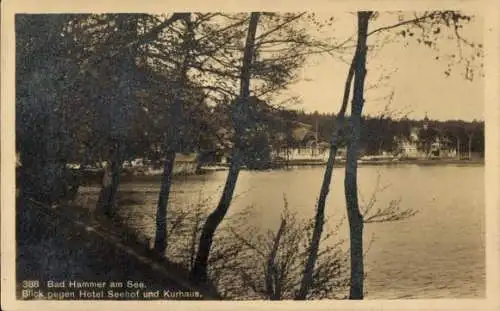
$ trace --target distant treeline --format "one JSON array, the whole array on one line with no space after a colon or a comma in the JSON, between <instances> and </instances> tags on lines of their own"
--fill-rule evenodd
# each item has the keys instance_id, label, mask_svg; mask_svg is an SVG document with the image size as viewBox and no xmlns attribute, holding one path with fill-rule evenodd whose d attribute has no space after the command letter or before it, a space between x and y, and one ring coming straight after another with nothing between
<instances>
[{"instance_id":1,"label":"distant treeline","mask_svg":"<svg viewBox=\"0 0 500 311\"><path fill-rule=\"evenodd\" d=\"M484 154L485 147L484 132L484 121L477 121L449 120L445 121L431 120L418 120L406 118L392 119L394 118L384 116L380 117L367 115L362 117L361 132L361 144L366 154L375 154L381 151L394 152L398 146L396 138L404 138L409 139L412 129L416 129L420 132L423 128L426 122L428 126L427 139L432 139L438 136L445 139L454 146L459 145L462 151L468 150L469 139L471 142L471 151ZM335 115L327 113L307 113L303 111L290 111L289 116L299 122L311 125L313 131L318 131L318 139L321 141L329 141L335 125Z\"/></svg>"}]
</instances>

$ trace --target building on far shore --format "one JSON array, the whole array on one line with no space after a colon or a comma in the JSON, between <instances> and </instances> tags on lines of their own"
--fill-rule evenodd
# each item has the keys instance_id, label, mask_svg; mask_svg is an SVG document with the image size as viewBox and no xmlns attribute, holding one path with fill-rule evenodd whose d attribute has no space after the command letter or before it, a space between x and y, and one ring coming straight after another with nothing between
<instances>
[{"instance_id":1,"label":"building on far shore","mask_svg":"<svg viewBox=\"0 0 500 311\"><path fill-rule=\"evenodd\" d=\"M298 122L291 133L292 142L286 143L285 134L282 134L282 144L278 147L273 148L272 157L274 160L293 161L301 160L310 161L317 161L326 162L328 158L329 154L330 143L319 141L317 130L313 132L313 126L308 124ZM337 158L341 159L345 158L346 148L339 148L337 152Z\"/></svg>"},{"instance_id":2,"label":"building on far shore","mask_svg":"<svg viewBox=\"0 0 500 311\"><path fill-rule=\"evenodd\" d=\"M430 158L457 158L457 149L451 141L442 135L435 129L430 126L427 114L424 119L423 127L415 127L411 128L409 137L395 137L398 146L398 150L395 155L400 158L413 158L417 159Z\"/></svg>"},{"instance_id":3,"label":"building on far shore","mask_svg":"<svg viewBox=\"0 0 500 311\"><path fill-rule=\"evenodd\" d=\"M159 175L163 174L163 166L158 163L163 163L164 159L160 161L154 163L148 159L142 158L137 158L130 161L125 161L123 165L124 169L131 172L134 175ZM174 165L172 173L174 175L189 175L193 174L197 171L198 167L198 153L194 152L190 153L176 153Z\"/></svg>"}]
</instances>

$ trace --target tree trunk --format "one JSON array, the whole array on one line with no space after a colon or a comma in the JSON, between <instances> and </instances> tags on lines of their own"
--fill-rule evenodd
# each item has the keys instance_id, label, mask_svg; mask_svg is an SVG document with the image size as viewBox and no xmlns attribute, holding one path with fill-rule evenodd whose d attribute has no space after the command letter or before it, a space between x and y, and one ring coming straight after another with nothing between
<instances>
[{"instance_id":1,"label":"tree trunk","mask_svg":"<svg viewBox=\"0 0 500 311\"><path fill-rule=\"evenodd\" d=\"M318 201L313 232L309 249L308 258L306 262L300 289L295 298L297 300L305 300L309 291L310 287L312 283L314 268L317 259L320 241L324 223L326 201L332 177L336 154L337 154L339 138L342 130L345 117L345 113L348 103L352 81L354 74L354 65L356 57L355 55L351 64L346 81L345 86L342 105L335 121L336 126L332 135L329 155L320 193Z\"/></svg>"},{"instance_id":2,"label":"tree trunk","mask_svg":"<svg viewBox=\"0 0 500 311\"><path fill-rule=\"evenodd\" d=\"M173 101L173 106L170 113L169 126L165 139L165 147L166 151L160 190L156 215L156 227L154 248L159 254L164 255L167 245L167 212L172 180L172 174L175 163L176 152L178 151L178 120L182 118L182 97L185 90L187 79L187 72L190 59L188 58L189 52L188 50L191 39L192 31L190 19L191 15L189 13L185 18L187 25L183 49L186 54L180 67L177 88L179 89L175 93L175 97Z\"/></svg>"},{"instance_id":3,"label":"tree trunk","mask_svg":"<svg viewBox=\"0 0 500 311\"><path fill-rule=\"evenodd\" d=\"M207 281L208 259L214 236L216 230L224 218L231 203L241 166L242 155L240 139L244 132L243 124L245 124L246 119L246 115L250 91L250 69L254 52L255 36L260 13L252 12L250 17L250 21L247 35L241 72L239 99L235 102L235 106L232 114L233 118L233 125L235 129L235 135L230 168L222 195L217 207L208 217L203 227L201 235L194 267L191 272L191 278L197 282L202 283Z\"/></svg>"},{"instance_id":4,"label":"tree trunk","mask_svg":"<svg viewBox=\"0 0 500 311\"><path fill-rule=\"evenodd\" d=\"M281 300L281 286L279 278L279 273L275 263L281 239L286 226L286 220L283 216L280 225L273 242L273 247L268 257L267 264L267 268L265 276L265 283L267 295L270 300Z\"/></svg>"},{"instance_id":5,"label":"tree trunk","mask_svg":"<svg viewBox=\"0 0 500 311\"><path fill-rule=\"evenodd\" d=\"M156 225L155 238L154 249L160 254L164 255L167 245L167 208L172 180L172 174L175 161L176 153L174 150L169 150L166 154L164 165L158 202L157 206L156 219Z\"/></svg>"},{"instance_id":6,"label":"tree trunk","mask_svg":"<svg viewBox=\"0 0 500 311\"><path fill-rule=\"evenodd\" d=\"M347 151L346 170L344 184L350 235L350 249L351 275L349 299L357 300L363 299L364 293L363 233L363 217L360 212L358 201L357 172L358 148L360 137L360 133L361 115L364 103L364 84L366 73L367 38L368 24L372 12L358 12L358 27L357 56L355 63L355 72L353 98L351 111L352 137L349 143Z\"/></svg>"},{"instance_id":7,"label":"tree trunk","mask_svg":"<svg viewBox=\"0 0 500 311\"><path fill-rule=\"evenodd\" d=\"M112 147L110 159L105 167L103 176L101 189L99 197L97 203L97 211L109 217L111 217L115 214L117 194L120 181L120 175L122 162L121 155L120 144L118 143Z\"/></svg>"},{"instance_id":8,"label":"tree trunk","mask_svg":"<svg viewBox=\"0 0 500 311\"><path fill-rule=\"evenodd\" d=\"M208 217L203 227L199 242L198 249L193 270L191 272L191 278L195 281L202 283L207 281L208 259L213 240L213 237L217 228L222 221L228 209L231 202L241 166L241 154L239 150L235 150L232 154L230 167L222 195L217 207Z\"/></svg>"}]
</instances>

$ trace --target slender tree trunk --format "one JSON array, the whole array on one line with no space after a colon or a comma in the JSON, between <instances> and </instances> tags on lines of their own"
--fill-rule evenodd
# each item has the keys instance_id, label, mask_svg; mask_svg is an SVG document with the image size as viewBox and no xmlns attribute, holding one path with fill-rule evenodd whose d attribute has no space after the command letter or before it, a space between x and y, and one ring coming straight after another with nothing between
<instances>
[{"instance_id":1,"label":"slender tree trunk","mask_svg":"<svg viewBox=\"0 0 500 311\"><path fill-rule=\"evenodd\" d=\"M176 154L175 150L168 150L166 153L165 158L158 202L157 206L156 217L156 226L154 248L158 253L163 255L166 249L167 245L167 208L172 180L172 174L175 161ZM169 139L170 143L173 142Z\"/></svg>"},{"instance_id":2,"label":"slender tree trunk","mask_svg":"<svg viewBox=\"0 0 500 311\"><path fill-rule=\"evenodd\" d=\"M345 177L344 184L350 235L350 247L351 277L349 299L357 300L363 299L364 293L363 233L363 217L360 212L358 201L357 172L358 148L359 148L361 115L364 103L364 84L366 73L367 38L368 24L372 12L358 12L358 26L357 57L355 63L355 72L353 96L351 111L351 121L353 134L348 146Z\"/></svg>"},{"instance_id":3,"label":"slender tree trunk","mask_svg":"<svg viewBox=\"0 0 500 311\"><path fill-rule=\"evenodd\" d=\"M198 236L199 228L199 224L201 223L202 219L202 215L199 210L197 210L195 216L195 222L192 229L191 233L190 250L190 254L189 269L193 269L195 261L197 240Z\"/></svg>"},{"instance_id":4,"label":"slender tree trunk","mask_svg":"<svg viewBox=\"0 0 500 311\"><path fill-rule=\"evenodd\" d=\"M319 246L323 229L325 214L326 198L327 198L332 177L336 154L337 154L339 138L344 125L345 113L348 103L352 81L354 74L354 65L356 57L355 55L352 62L346 79L342 105L335 121L335 128L331 138L329 155L326 167L318 201L312 238L308 252L308 258L304 270L300 288L295 298L297 300L302 300L306 299L308 293L313 279L313 273L318 254Z\"/></svg>"},{"instance_id":5,"label":"slender tree trunk","mask_svg":"<svg viewBox=\"0 0 500 311\"><path fill-rule=\"evenodd\" d=\"M156 215L156 227L154 248L158 253L163 255L167 247L167 211L172 181L172 174L175 163L176 152L178 151L178 120L182 118L182 106L183 102L181 98L184 94L187 81L187 73L189 62L189 46L192 33L190 18L191 16L189 13L185 18L187 24L183 47L185 54L182 64L179 69L179 75L178 79L179 83L177 83L173 102L173 106L170 113L169 126L165 139L165 145L166 151L160 190Z\"/></svg>"},{"instance_id":6,"label":"slender tree trunk","mask_svg":"<svg viewBox=\"0 0 500 311\"><path fill-rule=\"evenodd\" d=\"M102 182L101 189L97 203L97 211L111 218L115 213L118 189L120 181L121 165L122 167L121 148L120 143L115 143L112 147L110 159L105 167Z\"/></svg>"},{"instance_id":7,"label":"slender tree trunk","mask_svg":"<svg viewBox=\"0 0 500 311\"><path fill-rule=\"evenodd\" d=\"M240 140L243 133L242 123L245 124L248 103L250 91L250 69L254 52L255 36L260 14L256 12L251 12L250 21L247 35L241 73L239 98L235 103L233 110L233 125L235 129L234 147L233 147L230 167L223 192L217 207L208 217L203 227L201 235L197 254L194 267L191 272L191 278L197 282L202 283L207 281L208 259L215 232L225 216L230 206L241 166L242 152L240 149Z\"/></svg>"},{"instance_id":8,"label":"slender tree trunk","mask_svg":"<svg viewBox=\"0 0 500 311\"><path fill-rule=\"evenodd\" d=\"M242 156L240 150L235 150L232 154L230 167L221 198L216 208L208 217L203 227L199 242L198 249L193 270L191 272L191 278L196 281L202 283L207 281L208 259L213 240L213 237L217 228L222 221L229 208L237 181L240 169Z\"/></svg>"},{"instance_id":9,"label":"slender tree trunk","mask_svg":"<svg viewBox=\"0 0 500 311\"><path fill-rule=\"evenodd\" d=\"M268 296L270 300L281 300L281 289L278 270L277 270L275 261L279 247L280 241L286 226L286 219L282 218L280 225L273 242L273 247L268 257L267 264L267 269L265 277L265 281L266 291Z\"/></svg>"}]
</instances>

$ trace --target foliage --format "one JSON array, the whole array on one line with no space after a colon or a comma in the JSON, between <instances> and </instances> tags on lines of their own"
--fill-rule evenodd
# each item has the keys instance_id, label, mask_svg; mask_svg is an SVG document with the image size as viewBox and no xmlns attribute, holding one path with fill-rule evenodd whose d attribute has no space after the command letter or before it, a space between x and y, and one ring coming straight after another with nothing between
<instances>
[{"instance_id":1,"label":"foliage","mask_svg":"<svg viewBox=\"0 0 500 311\"><path fill-rule=\"evenodd\" d=\"M16 15L16 29L17 33L16 48L19 51L16 56L16 114L17 150L23 164L20 173L24 194L32 196L38 200L50 203L57 201L60 197L65 195L66 189L60 180L65 180L66 170L65 165L71 152L70 123L79 121L77 116L68 112L72 107L72 103L67 101L79 80L77 75L78 69L66 56L66 49L67 40L61 36L62 28L68 17L63 15L53 19L47 15L37 15L30 17L23 15Z\"/></svg>"},{"instance_id":2,"label":"foliage","mask_svg":"<svg viewBox=\"0 0 500 311\"><path fill-rule=\"evenodd\" d=\"M289 210L287 201L285 200L279 227L274 230L264 230L248 220L255 218L255 206L249 206L226 219L228 225L222 227L215 237L214 246L210 255L210 279L224 298L233 299L293 299L300 282L303 264L307 257L307 245L313 222L309 219L303 219L296 213ZM344 241L338 238L337 233L341 223L328 230L323 239L318 261L314 273L314 281L309 298L315 299L330 298L343 298L348 279L347 268L347 253L341 248ZM202 227L202 220L208 215L207 203L212 198L203 196L200 190L197 203L193 206L179 207L174 210L169 222L169 238L181 242L169 244L169 258L187 268L192 268L194 253ZM270 256L273 255L272 262Z\"/></svg>"},{"instance_id":3,"label":"foliage","mask_svg":"<svg viewBox=\"0 0 500 311\"><path fill-rule=\"evenodd\" d=\"M239 258L237 269L233 270L234 275L231 284L225 282L224 286L230 286L227 293L234 297L250 297L254 299L262 299L281 300L294 299L299 288L305 262L308 256L308 247L313 229L314 219L300 218L298 214L288 209L288 203L285 198L279 227L274 230L265 230L250 225L243 225L243 221L238 222L238 228L233 224L230 229L235 243L243 246ZM310 288L308 299L334 299L345 298L344 294L348 284L348 256L342 247L344 241L337 236L341 222L334 227L326 230L321 242L321 247L313 274L313 283ZM247 217L252 217L251 207L241 213Z\"/></svg>"}]
</instances>

